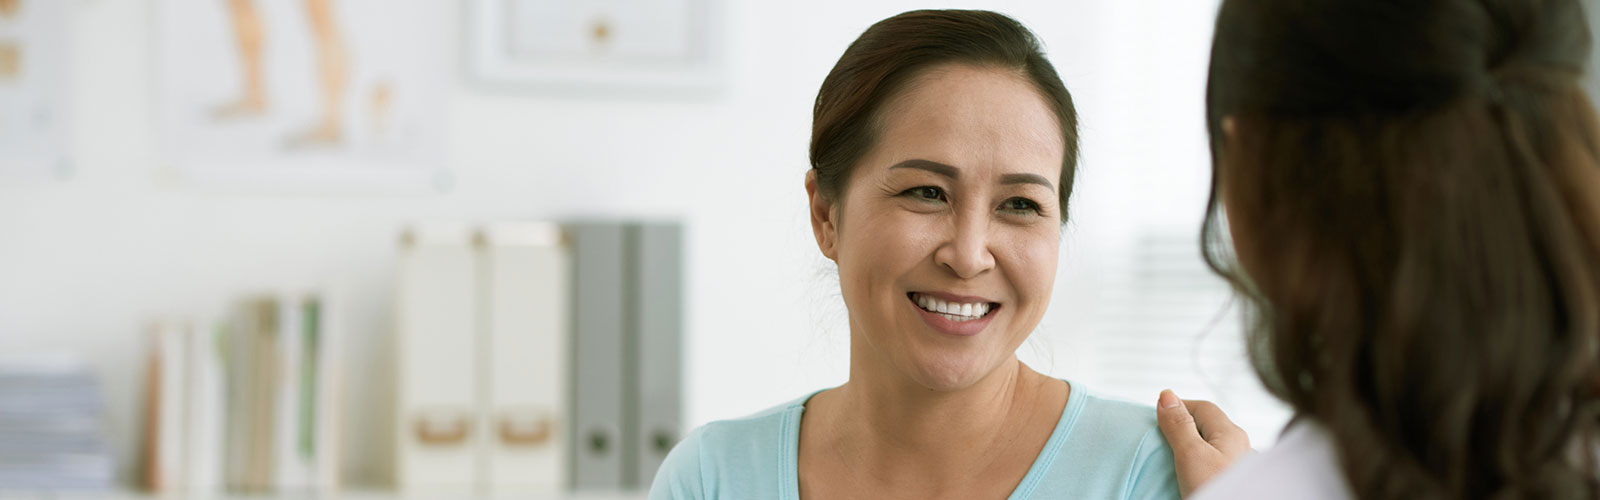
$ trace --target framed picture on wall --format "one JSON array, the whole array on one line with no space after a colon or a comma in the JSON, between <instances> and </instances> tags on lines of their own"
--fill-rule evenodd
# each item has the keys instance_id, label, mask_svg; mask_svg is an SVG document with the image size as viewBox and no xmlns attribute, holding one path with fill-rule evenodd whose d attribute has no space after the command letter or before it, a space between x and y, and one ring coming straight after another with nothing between
<instances>
[{"instance_id":1,"label":"framed picture on wall","mask_svg":"<svg viewBox=\"0 0 1600 500\"><path fill-rule=\"evenodd\" d=\"M451 180L444 166L445 109L449 82L445 55L448 3L429 0L158 0L156 43L157 122L164 166L181 182L232 190L279 192L376 192L446 190Z\"/></svg>"},{"instance_id":2,"label":"framed picture on wall","mask_svg":"<svg viewBox=\"0 0 1600 500\"><path fill-rule=\"evenodd\" d=\"M466 43L469 68L474 77L483 83L524 85L547 88L708 92L718 88L721 60L718 0L473 0L467 16Z\"/></svg>"},{"instance_id":3,"label":"framed picture on wall","mask_svg":"<svg viewBox=\"0 0 1600 500\"><path fill-rule=\"evenodd\" d=\"M0 0L0 175L9 178L64 178L71 174L67 138L67 67L69 60L67 52L67 19L72 2L56 0Z\"/></svg>"}]
</instances>

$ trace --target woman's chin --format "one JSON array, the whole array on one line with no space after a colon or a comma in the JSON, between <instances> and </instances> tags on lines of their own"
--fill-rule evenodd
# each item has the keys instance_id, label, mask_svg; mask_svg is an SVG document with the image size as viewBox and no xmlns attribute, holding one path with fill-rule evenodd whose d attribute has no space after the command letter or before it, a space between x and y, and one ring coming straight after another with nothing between
<instances>
[{"instance_id":1,"label":"woman's chin","mask_svg":"<svg viewBox=\"0 0 1600 500\"><path fill-rule=\"evenodd\" d=\"M999 364L990 359L964 356L909 360L913 363L910 375L921 385L933 391L942 392L956 391L972 386L987 377Z\"/></svg>"}]
</instances>

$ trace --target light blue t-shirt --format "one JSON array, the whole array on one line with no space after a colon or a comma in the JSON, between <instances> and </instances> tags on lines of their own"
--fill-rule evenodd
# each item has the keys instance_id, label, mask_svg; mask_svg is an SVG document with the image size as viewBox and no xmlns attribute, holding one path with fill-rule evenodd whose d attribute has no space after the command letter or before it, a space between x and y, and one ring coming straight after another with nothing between
<instances>
[{"instance_id":1,"label":"light blue t-shirt","mask_svg":"<svg viewBox=\"0 0 1600 500\"><path fill-rule=\"evenodd\" d=\"M1080 384L1072 383L1066 406L1050 437L1023 479L1008 497L1012 500L1065 498L1080 499L1175 500L1179 498L1172 454L1158 428L1154 407L1105 399L1089 393ZM708 423L692 432L671 451L656 475L649 494L649 500L688 499L799 499L797 466L800 424L805 402L816 393L745 418Z\"/></svg>"}]
</instances>

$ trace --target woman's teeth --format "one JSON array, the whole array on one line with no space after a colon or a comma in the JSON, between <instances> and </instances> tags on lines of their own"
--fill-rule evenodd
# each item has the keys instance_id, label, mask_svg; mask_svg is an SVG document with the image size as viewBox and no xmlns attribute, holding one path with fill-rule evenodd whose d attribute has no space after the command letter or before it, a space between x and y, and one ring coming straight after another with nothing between
<instances>
[{"instance_id":1,"label":"woman's teeth","mask_svg":"<svg viewBox=\"0 0 1600 500\"><path fill-rule=\"evenodd\" d=\"M953 321L971 321L985 316L991 309L991 304L986 302L974 303L954 303L923 295L913 293L912 297L916 304L924 310L938 314Z\"/></svg>"}]
</instances>

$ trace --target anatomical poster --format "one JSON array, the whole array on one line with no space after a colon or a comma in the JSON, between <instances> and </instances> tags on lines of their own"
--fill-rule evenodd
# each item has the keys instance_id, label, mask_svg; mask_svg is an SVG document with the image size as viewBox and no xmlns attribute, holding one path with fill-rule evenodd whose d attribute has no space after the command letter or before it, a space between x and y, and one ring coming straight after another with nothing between
<instances>
[{"instance_id":1,"label":"anatomical poster","mask_svg":"<svg viewBox=\"0 0 1600 500\"><path fill-rule=\"evenodd\" d=\"M264 190L315 191L325 188L386 191L432 185L448 178L441 167L448 72L444 62L447 23L440 22L451 3L428 0L158 0L156 62L159 123L164 164L186 181Z\"/></svg>"}]
</instances>

